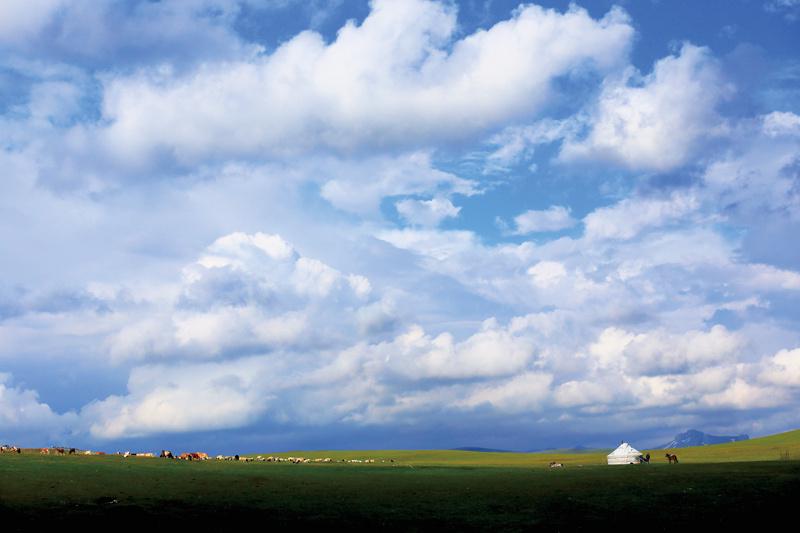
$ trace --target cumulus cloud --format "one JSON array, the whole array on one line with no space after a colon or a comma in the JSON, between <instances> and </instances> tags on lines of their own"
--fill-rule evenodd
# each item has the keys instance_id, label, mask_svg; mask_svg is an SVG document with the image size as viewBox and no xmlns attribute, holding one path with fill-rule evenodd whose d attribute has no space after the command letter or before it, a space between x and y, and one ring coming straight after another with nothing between
<instances>
[{"instance_id":1,"label":"cumulus cloud","mask_svg":"<svg viewBox=\"0 0 800 533\"><path fill-rule=\"evenodd\" d=\"M754 216L762 219L777 215L786 221L785 214L796 221L800 216L800 192L797 185L800 154L800 117L792 113L776 113L761 116L751 127L743 127L734 149L709 163L702 175L702 181L708 195L725 209L724 214L740 222L752 222Z\"/></svg>"},{"instance_id":2,"label":"cumulus cloud","mask_svg":"<svg viewBox=\"0 0 800 533\"><path fill-rule=\"evenodd\" d=\"M761 372L760 377L762 382L775 385L796 387L800 386L800 347L792 350L785 349L781 350L771 357L766 360Z\"/></svg>"},{"instance_id":3,"label":"cumulus cloud","mask_svg":"<svg viewBox=\"0 0 800 533\"><path fill-rule=\"evenodd\" d=\"M564 120L544 119L528 126L508 126L488 140L488 144L497 147L486 158L486 166L483 172L490 173L508 171L511 166L522 160L530 159L534 154L534 149L536 145L549 143L576 135L581 127L580 117L575 116Z\"/></svg>"},{"instance_id":4,"label":"cumulus cloud","mask_svg":"<svg viewBox=\"0 0 800 533\"><path fill-rule=\"evenodd\" d=\"M449 218L457 217L460 211L460 207L456 207L448 198L433 198L429 200L421 200L407 199L399 201L395 204L398 214L410 224L424 226L438 226L444 219Z\"/></svg>"},{"instance_id":5,"label":"cumulus cloud","mask_svg":"<svg viewBox=\"0 0 800 533\"><path fill-rule=\"evenodd\" d=\"M689 216L699 208L700 203L693 192L678 191L665 198L643 198L631 197L620 201L612 206L599 208L590 213L584 218L585 234L588 239L629 239L634 237L644 230L650 228L656 228L669 223L685 223Z\"/></svg>"},{"instance_id":6,"label":"cumulus cloud","mask_svg":"<svg viewBox=\"0 0 800 533\"><path fill-rule=\"evenodd\" d=\"M13 438L19 438L20 434L33 434L50 438L65 434L70 430L70 426L76 422L76 417L75 413L58 414L51 409L49 405L40 401L38 393L34 390L12 386L12 376L7 373L0 373L0 432Z\"/></svg>"},{"instance_id":7,"label":"cumulus cloud","mask_svg":"<svg viewBox=\"0 0 800 533\"><path fill-rule=\"evenodd\" d=\"M222 156L295 153L321 146L347 152L364 146L395 147L458 139L498 126L513 117L533 115L548 99L553 79L583 68L605 72L617 68L626 56L634 32L627 15L617 7L597 21L577 6L562 14L530 4L515 11L512 18L456 40L456 9L450 4L425 0L375 1L363 23L348 22L329 45L312 30L300 33L273 52L250 60L205 65L188 76L174 76L154 71L109 80L104 89L103 117L110 125L103 135L109 147L121 157L134 159L169 150L182 163Z\"/></svg>"},{"instance_id":8,"label":"cumulus cloud","mask_svg":"<svg viewBox=\"0 0 800 533\"><path fill-rule=\"evenodd\" d=\"M623 368L629 375L649 375L693 373L710 366L725 364L734 365L743 349L744 341L740 336L720 325L716 325L707 331L687 331L676 334L661 330L635 334L616 328L608 328L602 332L595 343L591 345L589 352L599 366L605 368Z\"/></svg>"},{"instance_id":9,"label":"cumulus cloud","mask_svg":"<svg viewBox=\"0 0 800 533\"><path fill-rule=\"evenodd\" d=\"M562 146L560 158L565 161L584 159L607 161L638 170L667 171L686 164L708 138L721 133L724 123L715 108L732 90L723 79L718 65L708 49L685 43L677 56L668 56L655 63L652 73L642 77L630 69L623 78L607 80L589 120L589 132L584 139L568 138Z\"/></svg>"},{"instance_id":10,"label":"cumulus cloud","mask_svg":"<svg viewBox=\"0 0 800 533\"><path fill-rule=\"evenodd\" d=\"M136 368L132 371L128 384L128 394L124 396L112 396L89 404L83 408L80 414L93 437L104 439L141 436L150 434L240 427L252 421L267 408L269 378L265 374L269 366L259 359L244 359L223 364L184 365L176 367L150 366Z\"/></svg>"},{"instance_id":11,"label":"cumulus cloud","mask_svg":"<svg viewBox=\"0 0 800 533\"><path fill-rule=\"evenodd\" d=\"M484 322L481 330L461 342L456 342L451 334L445 333L433 337L427 336L421 327L414 327L388 344L378 345L374 349L384 355L391 368L402 375L418 378L447 378L486 377L507 375L523 369L534 355L534 347L530 338L510 331L499 326L496 321L491 319Z\"/></svg>"},{"instance_id":12,"label":"cumulus cloud","mask_svg":"<svg viewBox=\"0 0 800 533\"><path fill-rule=\"evenodd\" d=\"M558 284L567 274L565 267L561 263L554 261L540 261L528 269L528 273L531 277L535 285L541 288L546 288Z\"/></svg>"},{"instance_id":13,"label":"cumulus cloud","mask_svg":"<svg viewBox=\"0 0 800 533\"><path fill-rule=\"evenodd\" d=\"M537 411L541 410L545 401L550 395L550 386L553 376L542 373L529 372L521 374L503 382L487 386L479 387L458 404L467 407L475 407L487 404L500 411L506 412Z\"/></svg>"},{"instance_id":14,"label":"cumulus cloud","mask_svg":"<svg viewBox=\"0 0 800 533\"><path fill-rule=\"evenodd\" d=\"M778 111L767 114L762 117L764 134L770 137L778 137L788 135L792 135L796 136L800 135L800 116L790 112L781 112Z\"/></svg>"},{"instance_id":15,"label":"cumulus cloud","mask_svg":"<svg viewBox=\"0 0 800 533\"><path fill-rule=\"evenodd\" d=\"M479 185L472 181L438 169L433 166L431 152L414 152L398 156L367 158L356 162L335 160L329 161L316 170L322 178L321 196L341 210L361 215L376 215L383 197L437 193L458 194L470 196L480 193ZM456 215L455 208L447 199L434 199L422 204L406 203L401 214L416 215L427 220Z\"/></svg>"},{"instance_id":16,"label":"cumulus cloud","mask_svg":"<svg viewBox=\"0 0 800 533\"><path fill-rule=\"evenodd\" d=\"M733 120L720 105L730 92L710 51L688 44L643 75L625 68L633 24L618 7L598 20L576 6L564 12L522 5L508 19L474 32L461 30L453 2L376 0L362 22L348 22L336 36L302 31L266 51L233 31L241 3L212 0L113 3L94 10L92 1L30 3L30 13L13 12L16 26L0 38L10 58L0 73L1 87L13 89L0 120L0 162L7 175L0 208L0 248L5 282L0 289L0 361L46 358L55 376L64 359L116 376L77 414L55 412L31 388L0 379L0 427L72 429L102 440L182 432L287 426L436 424L445 418L464 428L487 416L503 425L604 432L647 424L704 423L712 416L751 423L767 410L797 403L796 348L796 314L788 310L800 287L796 260L771 256L800 229L798 201L800 118L787 110ZM553 164L591 160L601 185ZM681 185L638 177L636 173L676 170ZM568 205L585 212L583 233L545 235L579 225ZM514 226L508 231L486 231L486 220L496 216ZM651 415L666 405L677 414L667 420ZM524 163L535 179L509 173ZM724 146L706 142L724 130Z\"/></svg>"},{"instance_id":17,"label":"cumulus cloud","mask_svg":"<svg viewBox=\"0 0 800 533\"><path fill-rule=\"evenodd\" d=\"M776 407L786 403L789 397L784 391L749 383L741 379L737 379L726 389L717 393L707 395L701 400L701 404L715 408L726 407L740 409L752 409Z\"/></svg>"},{"instance_id":18,"label":"cumulus cloud","mask_svg":"<svg viewBox=\"0 0 800 533\"><path fill-rule=\"evenodd\" d=\"M517 234L526 234L540 232L558 231L569 228L577 224L577 221L570 214L570 209L562 206L552 206L545 210L529 210L515 217L514 219Z\"/></svg>"},{"instance_id":19,"label":"cumulus cloud","mask_svg":"<svg viewBox=\"0 0 800 533\"><path fill-rule=\"evenodd\" d=\"M250 352L339 342L343 332L357 329L364 318L358 313L361 307L377 303L377 299L371 297L372 288L368 278L355 274L344 274L317 259L302 256L280 236L262 233L248 234L238 232L221 237L209 246L196 262L185 268L177 299L153 302L150 315L122 327L108 342L109 352L114 359L143 358L156 356L219 357L231 353ZM332 309L342 305L347 311L332 313Z\"/></svg>"}]
</instances>

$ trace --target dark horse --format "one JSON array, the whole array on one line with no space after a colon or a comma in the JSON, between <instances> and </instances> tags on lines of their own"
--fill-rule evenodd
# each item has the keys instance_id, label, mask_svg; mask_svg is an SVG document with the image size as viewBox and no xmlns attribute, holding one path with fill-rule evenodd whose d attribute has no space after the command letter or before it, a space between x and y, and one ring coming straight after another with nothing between
<instances>
[{"instance_id":1,"label":"dark horse","mask_svg":"<svg viewBox=\"0 0 800 533\"><path fill-rule=\"evenodd\" d=\"M678 464L678 459L677 455L673 454L666 453L665 456L668 460L671 465L674 461L675 464Z\"/></svg>"}]
</instances>

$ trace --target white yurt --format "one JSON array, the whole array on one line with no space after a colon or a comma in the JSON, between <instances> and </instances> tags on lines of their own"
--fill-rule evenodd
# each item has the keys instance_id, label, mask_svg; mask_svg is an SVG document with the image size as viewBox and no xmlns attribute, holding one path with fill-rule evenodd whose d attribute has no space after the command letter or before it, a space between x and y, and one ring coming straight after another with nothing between
<instances>
[{"instance_id":1,"label":"white yurt","mask_svg":"<svg viewBox=\"0 0 800 533\"><path fill-rule=\"evenodd\" d=\"M639 464L640 460L641 452L632 447L628 442L622 442L614 451L607 456L608 464L611 465L616 465Z\"/></svg>"}]
</instances>

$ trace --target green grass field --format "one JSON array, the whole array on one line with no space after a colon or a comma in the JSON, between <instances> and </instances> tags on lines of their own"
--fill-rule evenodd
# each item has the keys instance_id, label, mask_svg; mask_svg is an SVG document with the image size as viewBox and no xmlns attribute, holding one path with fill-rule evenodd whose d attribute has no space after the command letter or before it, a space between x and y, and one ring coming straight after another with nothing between
<instances>
[{"instance_id":1,"label":"green grass field","mask_svg":"<svg viewBox=\"0 0 800 533\"><path fill-rule=\"evenodd\" d=\"M306 464L240 463L220 461L190 462L140 458L0 454L0 515L6 530L32 530L55 525L98 529L110 524L180 526L192 523L207 529L227 530L253 520L267 528L297 526L406 530L556 530L595 529L601 526L640 527L664 531L701 524L719 526L762 525L792 516L800 490L800 460L800 435L800 430L761 439L723 445L677 450L682 464L671 466L660 460L663 454L651 451L657 463L640 466L605 466L603 452L522 454L440 451L342 451L280 453L285 456L377 459L373 464L314 463ZM546 468L551 459L565 463L563 470Z\"/></svg>"}]
</instances>

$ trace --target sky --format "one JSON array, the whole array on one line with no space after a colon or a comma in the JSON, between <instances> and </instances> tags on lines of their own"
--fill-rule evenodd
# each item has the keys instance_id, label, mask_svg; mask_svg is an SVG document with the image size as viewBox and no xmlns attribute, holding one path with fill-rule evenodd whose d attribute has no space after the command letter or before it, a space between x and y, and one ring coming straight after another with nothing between
<instances>
[{"instance_id":1,"label":"sky","mask_svg":"<svg viewBox=\"0 0 800 533\"><path fill-rule=\"evenodd\" d=\"M625 438L640 447L659 445L689 427L716 434L765 435L800 427L800 4L797 0L640 0L519 3L499 0L313 0L4 0L0 13L0 441L27 446L65 445L100 450L198 449L220 453L296 450L484 447L519 450L575 446L612 447Z\"/></svg>"}]
</instances>

